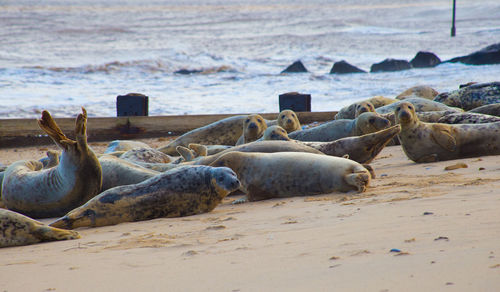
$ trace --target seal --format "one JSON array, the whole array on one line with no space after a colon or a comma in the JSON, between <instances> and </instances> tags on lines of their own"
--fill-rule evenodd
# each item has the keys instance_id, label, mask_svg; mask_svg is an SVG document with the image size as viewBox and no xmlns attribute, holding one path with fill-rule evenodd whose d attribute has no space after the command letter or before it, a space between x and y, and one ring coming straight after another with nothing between
<instances>
[{"instance_id":1,"label":"seal","mask_svg":"<svg viewBox=\"0 0 500 292\"><path fill-rule=\"evenodd\" d=\"M500 103L495 103L497 104L491 104L485 105L469 110L469 112L476 113L486 114L494 116L499 116L500 118Z\"/></svg>"},{"instance_id":2,"label":"seal","mask_svg":"<svg viewBox=\"0 0 500 292\"><path fill-rule=\"evenodd\" d=\"M238 140L235 145L239 145L255 141L261 137L266 129L267 129L267 125L265 121L259 114L248 115L247 119L243 123L243 133Z\"/></svg>"},{"instance_id":3,"label":"seal","mask_svg":"<svg viewBox=\"0 0 500 292\"><path fill-rule=\"evenodd\" d=\"M378 131L382 129L387 128L390 124L389 120L382 117L375 113L365 112L355 119L353 120L344 119L340 120L335 120L328 122L316 127L291 133L288 136L292 139L303 141L317 141L324 142L331 141L346 137L354 136L358 136Z\"/></svg>"},{"instance_id":4,"label":"seal","mask_svg":"<svg viewBox=\"0 0 500 292\"><path fill-rule=\"evenodd\" d=\"M457 107L461 108L465 110L470 110L484 105L500 103L500 82L491 82L487 83L473 84L450 92L442 93L435 97L434 101L440 102L450 106Z\"/></svg>"},{"instance_id":5,"label":"seal","mask_svg":"<svg viewBox=\"0 0 500 292\"><path fill-rule=\"evenodd\" d=\"M365 112L376 112L375 109L375 107L371 103L367 101L362 101L364 102L361 102L356 105L354 118L356 118L361 114Z\"/></svg>"},{"instance_id":6,"label":"seal","mask_svg":"<svg viewBox=\"0 0 500 292\"><path fill-rule=\"evenodd\" d=\"M354 119L356 110L358 104L364 102L368 102L370 103L376 108L391 104L398 101L398 100L381 96L375 96L375 97L363 100L359 102L354 103L342 108L338 112L335 116L335 119Z\"/></svg>"},{"instance_id":7,"label":"seal","mask_svg":"<svg viewBox=\"0 0 500 292\"><path fill-rule=\"evenodd\" d=\"M290 133L301 129L301 124L295 112L291 110L284 110L279 113L277 120L278 126L282 127L288 133Z\"/></svg>"},{"instance_id":8,"label":"seal","mask_svg":"<svg viewBox=\"0 0 500 292\"><path fill-rule=\"evenodd\" d=\"M80 227L92 227L112 225L124 222L140 221L166 217L178 217L199 214L211 211L231 192L236 190L241 186L233 170L223 167L217 168L205 166L184 166L161 174L137 184L112 188L100 194L85 204L71 211L63 217L50 224L50 226L67 229L72 229Z\"/></svg>"},{"instance_id":9,"label":"seal","mask_svg":"<svg viewBox=\"0 0 500 292\"><path fill-rule=\"evenodd\" d=\"M59 164L55 167L42 170L43 164L35 160L18 161L10 165L5 172L3 182L2 199L8 209L24 214L33 218L57 217L82 204L98 194L101 188L102 178L102 171L98 159L87 143L86 127L87 123L87 113L83 107L82 112L76 119L75 132L76 141L67 138L52 118L48 111L43 111L42 116L38 123L41 129L47 133L62 151Z\"/></svg>"},{"instance_id":10,"label":"seal","mask_svg":"<svg viewBox=\"0 0 500 292\"><path fill-rule=\"evenodd\" d=\"M459 108L450 107L442 103L422 98L411 97L413 98L407 98L389 105L378 108L375 110L380 114L384 114L393 113L396 108L403 102L409 102L413 104L416 112L420 112L443 111L449 111L462 112L463 110Z\"/></svg>"},{"instance_id":11,"label":"seal","mask_svg":"<svg viewBox=\"0 0 500 292\"><path fill-rule=\"evenodd\" d=\"M470 124L487 123L498 122L500 121L500 117L483 114L468 112L464 112L462 113L455 113L443 116L437 121L438 123L455 124Z\"/></svg>"},{"instance_id":12,"label":"seal","mask_svg":"<svg viewBox=\"0 0 500 292\"><path fill-rule=\"evenodd\" d=\"M127 140L114 140L109 143L105 151L103 152L106 154L119 151L126 151L131 150L135 148L152 148L147 144L139 141Z\"/></svg>"},{"instance_id":13,"label":"seal","mask_svg":"<svg viewBox=\"0 0 500 292\"><path fill-rule=\"evenodd\" d=\"M425 162L430 162L488 155L496 155L500 154L500 141L499 137L500 127L500 122L481 124L461 124L453 125L438 123L425 123L420 121L416 115L414 106L410 103L406 102L402 102L395 110L396 119L401 126L401 131L399 135L402 147L408 158L418 163Z\"/></svg>"},{"instance_id":14,"label":"seal","mask_svg":"<svg viewBox=\"0 0 500 292\"><path fill-rule=\"evenodd\" d=\"M117 186L135 184L143 181L159 174L159 172L141 166L126 160L121 159L111 155L103 155L98 158L101 166L103 175L101 192Z\"/></svg>"},{"instance_id":15,"label":"seal","mask_svg":"<svg viewBox=\"0 0 500 292\"><path fill-rule=\"evenodd\" d=\"M292 140L288 137L288 134L286 130L280 126L276 125L267 128L264 132L263 136L256 141L273 140L279 140L288 141Z\"/></svg>"},{"instance_id":16,"label":"seal","mask_svg":"<svg viewBox=\"0 0 500 292\"><path fill-rule=\"evenodd\" d=\"M130 161L134 162L157 163L168 163L174 160L173 158L166 154L158 150L148 147L150 148L136 148L129 150L122 154L119 158Z\"/></svg>"},{"instance_id":17,"label":"seal","mask_svg":"<svg viewBox=\"0 0 500 292\"><path fill-rule=\"evenodd\" d=\"M363 135L343 138L330 142L299 142L306 146L308 146L318 150L323 153L330 156L344 157L346 155L352 160L362 164L370 163L380 152L385 146L389 144L394 137L400 132L400 125L396 125L373 133Z\"/></svg>"},{"instance_id":18,"label":"seal","mask_svg":"<svg viewBox=\"0 0 500 292\"><path fill-rule=\"evenodd\" d=\"M413 97L429 99L429 100L433 100L439 93L434 89L428 86L422 85L418 85L420 86L415 86L408 89L404 91L397 96L396 95L396 99L401 100Z\"/></svg>"},{"instance_id":19,"label":"seal","mask_svg":"<svg viewBox=\"0 0 500 292\"><path fill-rule=\"evenodd\" d=\"M254 153L230 152L221 156L209 165L219 167L229 167L237 174L242 186L240 189L247 194L248 200L253 201L275 198L279 198L295 196L305 196L330 193L336 191L346 192L353 191L364 192L371 179L371 174L365 167L358 163L348 159L317 154L284 152L276 153Z\"/></svg>"},{"instance_id":20,"label":"seal","mask_svg":"<svg viewBox=\"0 0 500 292\"><path fill-rule=\"evenodd\" d=\"M239 115L235 116L232 116L190 131L180 136L163 147L158 148L158 150L166 154L175 156L177 154L176 147L181 146L188 147L189 143L196 143L206 145L235 145L238 140L243 133L242 123L247 119L248 115Z\"/></svg>"},{"instance_id":21,"label":"seal","mask_svg":"<svg viewBox=\"0 0 500 292\"><path fill-rule=\"evenodd\" d=\"M51 227L18 213L4 209L0 209L0 247L4 247L28 245L46 241L78 239L81 236L75 231L65 230Z\"/></svg>"}]
</instances>

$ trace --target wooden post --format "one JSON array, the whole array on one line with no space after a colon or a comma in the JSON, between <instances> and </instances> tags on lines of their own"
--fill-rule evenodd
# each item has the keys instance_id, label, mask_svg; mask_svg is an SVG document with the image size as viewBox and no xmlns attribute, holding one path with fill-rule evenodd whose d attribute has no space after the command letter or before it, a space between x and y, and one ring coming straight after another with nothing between
<instances>
[{"instance_id":1,"label":"wooden post","mask_svg":"<svg viewBox=\"0 0 500 292\"><path fill-rule=\"evenodd\" d=\"M454 37L456 34L455 22L456 8L456 0L453 0L453 5L452 20L451 37Z\"/></svg>"}]
</instances>

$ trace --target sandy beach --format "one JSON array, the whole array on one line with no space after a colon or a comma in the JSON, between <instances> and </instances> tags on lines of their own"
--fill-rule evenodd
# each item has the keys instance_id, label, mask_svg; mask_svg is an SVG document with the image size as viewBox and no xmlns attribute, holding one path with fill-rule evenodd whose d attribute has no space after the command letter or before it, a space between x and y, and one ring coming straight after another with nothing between
<instances>
[{"instance_id":1,"label":"sandy beach","mask_svg":"<svg viewBox=\"0 0 500 292\"><path fill-rule=\"evenodd\" d=\"M0 249L0 280L2 291L282 291L499 291L500 283L500 155L433 163L417 164L407 159L400 146L385 147L372 164L377 175L366 193L334 193L317 196L270 200L236 205L230 203L239 197L229 197L212 212L190 217L145 221L98 228L79 228L82 239ZM40 158L51 146L0 150L0 159L4 165L23 158ZM445 167L464 162L468 167L447 171ZM102 152L106 143L92 143L95 152ZM145 141L155 146L166 143L156 138Z\"/></svg>"}]
</instances>

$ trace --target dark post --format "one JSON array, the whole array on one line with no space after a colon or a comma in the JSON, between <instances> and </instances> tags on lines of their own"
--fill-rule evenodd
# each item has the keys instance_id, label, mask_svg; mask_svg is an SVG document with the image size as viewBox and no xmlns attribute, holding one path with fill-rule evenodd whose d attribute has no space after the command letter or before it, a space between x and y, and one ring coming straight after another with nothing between
<instances>
[{"instance_id":1,"label":"dark post","mask_svg":"<svg viewBox=\"0 0 500 292\"><path fill-rule=\"evenodd\" d=\"M453 7L452 20L451 37L454 37L456 34L455 22L456 6L456 0L453 0Z\"/></svg>"},{"instance_id":2,"label":"dark post","mask_svg":"<svg viewBox=\"0 0 500 292\"><path fill-rule=\"evenodd\" d=\"M138 93L129 93L125 95L119 95L116 100L117 116L148 116L148 96Z\"/></svg>"},{"instance_id":3,"label":"dark post","mask_svg":"<svg viewBox=\"0 0 500 292\"><path fill-rule=\"evenodd\" d=\"M279 95L279 102L280 112L286 109L290 109L297 112L311 112L311 94L301 94L297 92L289 92Z\"/></svg>"}]
</instances>

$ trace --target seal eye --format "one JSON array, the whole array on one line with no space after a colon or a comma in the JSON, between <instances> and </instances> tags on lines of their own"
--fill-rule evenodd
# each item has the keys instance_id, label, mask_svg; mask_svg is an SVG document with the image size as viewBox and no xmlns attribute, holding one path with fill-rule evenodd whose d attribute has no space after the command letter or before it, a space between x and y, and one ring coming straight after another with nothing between
<instances>
[{"instance_id":1,"label":"seal eye","mask_svg":"<svg viewBox=\"0 0 500 292\"><path fill-rule=\"evenodd\" d=\"M370 118L369 121L372 125L375 121L375 118Z\"/></svg>"},{"instance_id":2,"label":"seal eye","mask_svg":"<svg viewBox=\"0 0 500 292\"><path fill-rule=\"evenodd\" d=\"M401 108L399 107L397 107L396 111L400 111Z\"/></svg>"},{"instance_id":3,"label":"seal eye","mask_svg":"<svg viewBox=\"0 0 500 292\"><path fill-rule=\"evenodd\" d=\"M247 123L251 122L250 121L250 119L248 119L244 122Z\"/></svg>"},{"instance_id":4,"label":"seal eye","mask_svg":"<svg viewBox=\"0 0 500 292\"><path fill-rule=\"evenodd\" d=\"M286 117L283 115L282 114L281 119L284 119Z\"/></svg>"},{"instance_id":5,"label":"seal eye","mask_svg":"<svg viewBox=\"0 0 500 292\"><path fill-rule=\"evenodd\" d=\"M408 109L413 110L413 107L412 106L408 106Z\"/></svg>"},{"instance_id":6,"label":"seal eye","mask_svg":"<svg viewBox=\"0 0 500 292\"><path fill-rule=\"evenodd\" d=\"M260 119L258 119L258 122L262 123L262 120Z\"/></svg>"}]
</instances>

